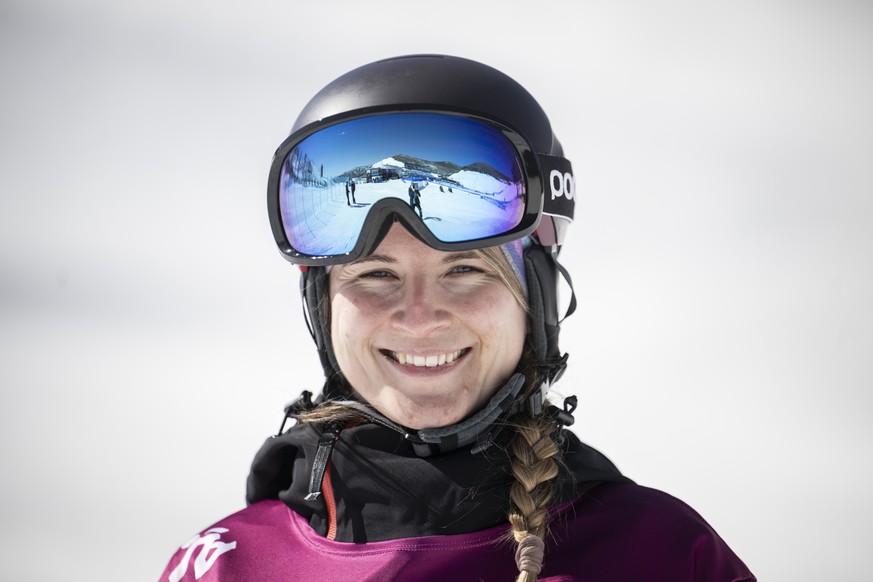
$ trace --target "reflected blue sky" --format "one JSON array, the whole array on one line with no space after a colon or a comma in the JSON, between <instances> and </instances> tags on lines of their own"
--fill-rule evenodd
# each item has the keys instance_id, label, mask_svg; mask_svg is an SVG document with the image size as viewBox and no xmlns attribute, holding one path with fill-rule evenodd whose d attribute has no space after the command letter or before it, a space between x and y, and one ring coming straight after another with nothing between
<instances>
[{"instance_id":1,"label":"reflected blue sky","mask_svg":"<svg viewBox=\"0 0 873 582\"><path fill-rule=\"evenodd\" d=\"M317 167L323 164L325 177L333 177L359 166L368 166L395 155L402 154L434 162L449 161L461 166L480 162L489 164L507 177L517 176L515 147L498 130L477 121L457 116L422 113L405 113L374 116L347 121L321 130L303 140L297 147L309 157Z\"/></svg>"}]
</instances>

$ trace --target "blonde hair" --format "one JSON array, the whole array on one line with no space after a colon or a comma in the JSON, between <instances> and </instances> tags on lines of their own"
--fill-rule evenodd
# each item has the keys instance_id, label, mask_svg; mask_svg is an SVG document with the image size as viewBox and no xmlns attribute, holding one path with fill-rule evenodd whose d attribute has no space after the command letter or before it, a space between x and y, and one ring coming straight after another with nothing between
<instances>
[{"instance_id":1,"label":"blonde hair","mask_svg":"<svg viewBox=\"0 0 873 582\"><path fill-rule=\"evenodd\" d=\"M552 480L558 476L561 451L552 435L555 428L554 422L544 413L535 417L527 415L515 416L512 422L515 432L510 445L511 461L511 472L515 480L510 488L511 509L508 517L514 541L521 547L522 543L527 544L526 536L534 536L544 541L548 528L548 505L553 496L554 490ZM534 568L525 568L516 557L520 572L516 582L535 582L542 563L541 556Z\"/></svg>"},{"instance_id":2,"label":"blonde hair","mask_svg":"<svg viewBox=\"0 0 873 582\"><path fill-rule=\"evenodd\" d=\"M529 311L526 294L521 281L506 256L500 248L492 246L473 251L477 256L488 264L495 272L502 283L508 288L519 305L528 313Z\"/></svg>"},{"instance_id":3,"label":"blonde hair","mask_svg":"<svg viewBox=\"0 0 873 582\"><path fill-rule=\"evenodd\" d=\"M561 451L552 435L556 427L554 422L546 413L535 416L517 415L511 419L509 425L515 432L510 444L511 463L510 468L514 481L510 488L510 509L508 517L512 537L519 546L531 535L544 540L548 527L548 504L554 494L552 480L558 476ZM477 255L488 263L494 270L503 284L510 290L518 303L529 313L528 305L522 284L506 256L499 247L487 247L476 251ZM516 582L536 582L541 562L531 569L524 569L517 556L520 572ZM539 383L539 378L535 377L534 366L529 365L525 371L528 378L528 391Z\"/></svg>"}]
</instances>

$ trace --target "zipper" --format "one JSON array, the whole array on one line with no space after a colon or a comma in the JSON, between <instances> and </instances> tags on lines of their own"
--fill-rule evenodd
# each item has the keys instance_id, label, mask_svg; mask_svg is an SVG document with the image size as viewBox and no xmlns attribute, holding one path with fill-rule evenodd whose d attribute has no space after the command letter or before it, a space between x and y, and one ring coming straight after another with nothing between
<instances>
[{"instance_id":1,"label":"zipper","mask_svg":"<svg viewBox=\"0 0 873 582\"><path fill-rule=\"evenodd\" d=\"M307 501L316 500L322 493L322 485L325 473L329 466L330 457L335 443L338 439L339 431L335 429L327 429L320 437L317 447L310 476L309 489L308 494L303 498Z\"/></svg>"}]
</instances>

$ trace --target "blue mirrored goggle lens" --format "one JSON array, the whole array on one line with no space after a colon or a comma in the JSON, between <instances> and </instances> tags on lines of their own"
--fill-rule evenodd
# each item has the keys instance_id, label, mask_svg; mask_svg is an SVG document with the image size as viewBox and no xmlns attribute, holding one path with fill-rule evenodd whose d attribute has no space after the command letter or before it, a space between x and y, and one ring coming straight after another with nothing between
<instances>
[{"instance_id":1,"label":"blue mirrored goggle lens","mask_svg":"<svg viewBox=\"0 0 873 582\"><path fill-rule=\"evenodd\" d=\"M463 117L428 113L395 113L355 119L327 127L307 137L293 147L283 161L279 184L279 206L286 235L294 250L307 255L332 256L348 253L354 248L370 208L382 200L397 199L410 206L436 238L447 243L477 240L507 233L521 222L526 206L525 178L516 148L502 132L486 123Z\"/></svg>"}]
</instances>

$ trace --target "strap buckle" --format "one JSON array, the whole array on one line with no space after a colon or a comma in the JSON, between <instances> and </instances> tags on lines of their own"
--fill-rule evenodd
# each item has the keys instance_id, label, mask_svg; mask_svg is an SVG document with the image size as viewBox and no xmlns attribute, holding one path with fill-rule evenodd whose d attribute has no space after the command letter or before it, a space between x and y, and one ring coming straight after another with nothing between
<instances>
[{"instance_id":1,"label":"strap buckle","mask_svg":"<svg viewBox=\"0 0 873 582\"><path fill-rule=\"evenodd\" d=\"M565 441L564 432L567 426L572 426L575 421L573 414L578 405L578 398L574 395L564 398L563 409L553 405L548 408L547 412L552 418L556 424L556 431L557 435L555 439L558 445L563 445Z\"/></svg>"},{"instance_id":2,"label":"strap buckle","mask_svg":"<svg viewBox=\"0 0 873 582\"><path fill-rule=\"evenodd\" d=\"M285 414L278 432L275 436L280 436L284 432L287 421L291 418L295 417L301 413L313 409L317 404L317 402L313 402L312 398L313 394L309 391L303 391L299 397L285 406L284 411Z\"/></svg>"}]
</instances>

